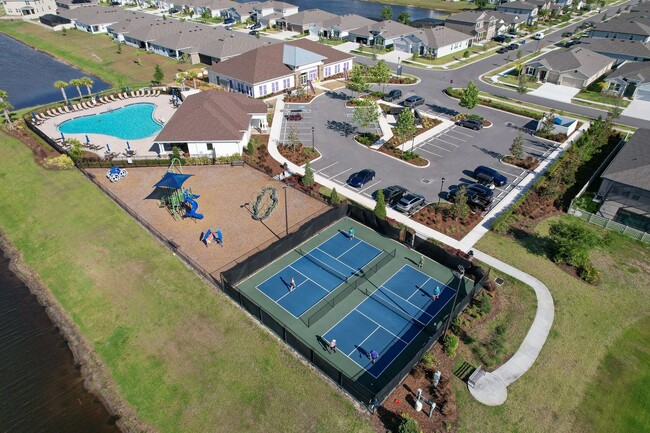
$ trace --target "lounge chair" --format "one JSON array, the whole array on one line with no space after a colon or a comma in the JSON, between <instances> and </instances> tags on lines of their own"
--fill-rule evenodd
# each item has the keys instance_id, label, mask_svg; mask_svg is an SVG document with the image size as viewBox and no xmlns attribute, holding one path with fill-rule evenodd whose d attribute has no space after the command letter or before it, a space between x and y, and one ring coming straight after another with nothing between
<instances>
[{"instance_id":1,"label":"lounge chair","mask_svg":"<svg viewBox=\"0 0 650 433\"><path fill-rule=\"evenodd\" d=\"M155 97L159 96L161 92L159 91L161 90L156 90L153 95Z\"/></svg>"},{"instance_id":2,"label":"lounge chair","mask_svg":"<svg viewBox=\"0 0 650 433\"><path fill-rule=\"evenodd\" d=\"M116 96L111 94L110 97L110 101L112 101L113 102L119 100L115 97Z\"/></svg>"},{"instance_id":3,"label":"lounge chair","mask_svg":"<svg viewBox=\"0 0 650 433\"><path fill-rule=\"evenodd\" d=\"M136 92L135 91L131 91L130 93L130 97L134 97L136 96Z\"/></svg>"},{"instance_id":4,"label":"lounge chair","mask_svg":"<svg viewBox=\"0 0 650 433\"><path fill-rule=\"evenodd\" d=\"M56 116L56 114L52 113L53 112L49 109L47 110L46 111L46 115L51 118Z\"/></svg>"},{"instance_id":5,"label":"lounge chair","mask_svg":"<svg viewBox=\"0 0 650 433\"><path fill-rule=\"evenodd\" d=\"M72 111L68 106L64 106L66 107L63 107L64 112L67 113L71 113Z\"/></svg>"},{"instance_id":6,"label":"lounge chair","mask_svg":"<svg viewBox=\"0 0 650 433\"><path fill-rule=\"evenodd\" d=\"M143 92L143 96L147 97L151 96L151 94L150 90L146 90L144 91Z\"/></svg>"},{"instance_id":7,"label":"lounge chair","mask_svg":"<svg viewBox=\"0 0 650 433\"><path fill-rule=\"evenodd\" d=\"M119 95L118 93L118 98L121 100L127 99L125 98L125 94L127 93L120 93Z\"/></svg>"},{"instance_id":8,"label":"lounge chair","mask_svg":"<svg viewBox=\"0 0 650 433\"><path fill-rule=\"evenodd\" d=\"M100 101L104 104L111 102L107 97L100 97Z\"/></svg>"},{"instance_id":9,"label":"lounge chair","mask_svg":"<svg viewBox=\"0 0 650 433\"><path fill-rule=\"evenodd\" d=\"M84 110L90 108L88 104L84 102L83 102L80 104L81 106Z\"/></svg>"},{"instance_id":10,"label":"lounge chair","mask_svg":"<svg viewBox=\"0 0 650 433\"><path fill-rule=\"evenodd\" d=\"M76 104L72 106L72 108L74 111L78 111L81 110L80 104Z\"/></svg>"}]
</instances>

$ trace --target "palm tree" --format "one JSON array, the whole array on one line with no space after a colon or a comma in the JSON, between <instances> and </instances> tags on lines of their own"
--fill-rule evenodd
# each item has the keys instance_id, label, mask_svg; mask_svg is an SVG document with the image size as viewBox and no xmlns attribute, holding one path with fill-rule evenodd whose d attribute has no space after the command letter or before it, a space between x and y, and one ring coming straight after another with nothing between
<instances>
[{"instance_id":1,"label":"palm tree","mask_svg":"<svg viewBox=\"0 0 650 433\"><path fill-rule=\"evenodd\" d=\"M83 96L80 89L81 81L81 79L73 79L71 80L70 80L69 84L76 87L77 90L81 100L83 100Z\"/></svg>"},{"instance_id":2,"label":"palm tree","mask_svg":"<svg viewBox=\"0 0 650 433\"><path fill-rule=\"evenodd\" d=\"M7 124L9 125L10 129L14 129L10 116L9 111L13 109L14 107L7 101L6 100L8 97L8 93L5 91L0 89L0 110L2 110L6 120Z\"/></svg>"},{"instance_id":3,"label":"palm tree","mask_svg":"<svg viewBox=\"0 0 650 433\"><path fill-rule=\"evenodd\" d=\"M193 86L195 90L197 87L196 78L198 77L198 73L195 71L190 71L186 72L186 77L193 80Z\"/></svg>"},{"instance_id":4,"label":"palm tree","mask_svg":"<svg viewBox=\"0 0 650 433\"><path fill-rule=\"evenodd\" d=\"M61 90L63 96L65 101L66 101L66 105L68 103L68 99L64 88L68 86L68 83L64 81L60 80L54 83L54 87Z\"/></svg>"},{"instance_id":5,"label":"palm tree","mask_svg":"<svg viewBox=\"0 0 650 433\"><path fill-rule=\"evenodd\" d=\"M82 85L86 86L89 97L92 96L91 90L92 86L93 88L94 82L90 77L82 77L80 80Z\"/></svg>"}]
</instances>

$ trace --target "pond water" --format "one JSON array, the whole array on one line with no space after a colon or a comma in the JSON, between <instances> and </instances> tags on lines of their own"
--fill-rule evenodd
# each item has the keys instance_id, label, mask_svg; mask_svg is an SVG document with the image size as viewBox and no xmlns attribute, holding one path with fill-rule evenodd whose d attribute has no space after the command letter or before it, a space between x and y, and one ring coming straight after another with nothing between
<instances>
[{"instance_id":1,"label":"pond water","mask_svg":"<svg viewBox=\"0 0 650 433\"><path fill-rule=\"evenodd\" d=\"M299 6L299 11L316 8L339 15L351 13L363 16L372 19L379 20L381 9L385 6L390 6L393 13L393 19L396 19L399 14L404 11L408 12L411 20L415 20L425 18L434 18L448 16L449 12L431 9L408 6L404 6L355 0L289 0L286 2ZM238 3L244 3L248 0L237 0Z\"/></svg>"},{"instance_id":2,"label":"pond water","mask_svg":"<svg viewBox=\"0 0 650 433\"><path fill-rule=\"evenodd\" d=\"M119 430L101 402L84 388L80 371L75 367L74 358L65 341L36 298L25 285L8 267L9 261L0 249L0 348L0 406L0 432L95 433L119 433Z\"/></svg>"},{"instance_id":3,"label":"pond water","mask_svg":"<svg viewBox=\"0 0 650 433\"><path fill-rule=\"evenodd\" d=\"M90 77L95 83L91 89L94 93L108 89L109 85L98 78L59 61L50 56L35 49L4 34L0 33L0 65L2 65L0 76L0 89L4 90L9 93L9 101L16 109L20 109L64 100L60 90L53 87L54 82L60 80L68 82L72 79L80 78L85 76ZM65 89L68 97L79 97L75 86L70 86ZM81 89L84 96L88 93L83 85Z\"/></svg>"}]
</instances>

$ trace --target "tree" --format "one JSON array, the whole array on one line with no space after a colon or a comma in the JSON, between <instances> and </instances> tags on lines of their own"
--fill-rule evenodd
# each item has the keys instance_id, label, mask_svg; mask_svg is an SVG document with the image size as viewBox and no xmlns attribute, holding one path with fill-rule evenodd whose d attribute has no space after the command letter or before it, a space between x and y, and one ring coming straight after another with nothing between
<instances>
[{"instance_id":1,"label":"tree","mask_svg":"<svg viewBox=\"0 0 650 433\"><path fill-rule=\"evenodd\" d=\"M544 136L548 135L552 132L554 128L555 115L555 111L553 108L548 114L544 116L542 120L541 119L542 124L539 130L540 135Z\"/></svg>"},{"instance_id":2,"label":"tree","mask_svg":"<svg viewBox=\"0 0 650 433\"><path fill-rule=\"evenodd\" d=\"M389 81L391 76L391 72L390 68L385 60L380 60L377 64L370 69L370 72L372 76L374 81L378 83L385 83Z\"/></svg>"},{"instance_id":3,"label":"tree","mask_svg":"<svg viewBox=\"0 0 650 433\"><path fill-rule=\"evenodd\" d=\"M355 65L352 69L349 74L349 79L345 87L353 92L359 93L364 92L369 89L368 83L360 65Z\"/></svg>"},{"instance_id":4,"label":"tree","mask_svg":"<svg viewBox=\"0 0 650 433\"><path fill-rule=\"evenodd\" d=\"M473 81L470 81L467 86L463 90L458 104L462 107L467 108L468 111L474 108L478 104L479 98L479 90Z\"/></svg>"},{"instance_id":5,"label":"tree","mask_svg":"<svg viewBox=\"0 0 650 433\"><path fill-rule=\"evenodd\" d=\"M556 222L551 223L549 230L549 237L551 241L549 245L549 252L553 261L557 263L565 263L577 267L583 267L589 263L589 251L595 247L600 243L599 237L590 229L578 220L571 219L565 221L561 220Z\"/></svg>"},{"instance_id":6,"label":"tree","mask_svg":"<svg viewBox=\"0 0 650 433\"><path fill-rule=\"evenodd\" d=\"M374 209L374 213L378 218L385 219L387 215L386 209L385 196L384 198L383 188L382 190L381 188L377 190L376 200L376 204Z\"/></svg>"},{"instance_id":7,"label":"tree","mask_svg":"<svg viewBox=\"0 0 650 433\"><path fill-rule=\"evenodd\" d=\"M68 102L68 99L66 94L65 89L68 85L68 83L64 81L60 80L59 80L54 83L54 87L61 90L62 94L63 97L67 105Z\"/></svg>"},{"instance_id":8,"label":"tree","mask_svg":"<svg viewBox=\"0 0 650 433\"><path fill-rule=\"evenodd\" d=\"M397 18L397 21L405 25L409 25L410 23L410 16L408 12L404 11L399 14Z\"/></svg>"},{"instance_id":9,"label":"tree","mask_svg":"<svg viewBox=\"0 0 650 433\"><path fill-rule=\"evenodd\" d=\"M156 64L153 76L153 79L154 83L159 84L164 80L164 73L160 65Z\"/></svg>"},{"instance_id":10,"label":"tree","mask_svg":"<svg viewBox=\"0 0 650 433\"><path fill-rule=\"evenodd\" d=\"M198 74L196 71L193 70L191 71L186 72L186 76L187 78L192 80L194 89L198 88L197 87L196 78L197 80Z\"/></svg>"},{"instance_id":11,"label":"tree","mask_svg":"<svg viewBox=\"0 0 650 433\"><path fill-rule=\"evenodd\" d=\"M463 58L467 59L467 58L471 57L469 56L471 55L469 50L465 50L463 54Z\"/></svg>"},{"instance_id":12,"label":"tree","mask_svg":"<svg viewBox=\"0 0 650 433\"><path fill-rule=\"evenodd\" d=\"M82 157L83 155L83 146L81 142L79 140L75 139L69 139L68 141L67 139L67 144L71 146L71 147L68 153L69 153L70 157L74 159L78 159Z\"/></svg>"},{"instance_id":13,"label":"tree","mask_svg":"<svg viewBox=\"0 0 650 433\"><path fill-rule=\"evenodd\" d=\"M294 148L299 145L302 144L298 136L297 128L296 127L292 125L289 130L289 132L287 136L287 139L292 148Z\"/></svg>"},{"instance_id":14,"label":"tree","mask_svg":"<svg viewBox=\"0 0 650 433\"><path fill-rule=\"evenodd\" d=\"M304 175L302 178L302 182L304 186L309 187L311 187L315 182L313 169L312 169L309 161L308 161L305 166L305 170Z\"/></svg>"},{"instance_id":15,"label":"tree","mask_svg":"<svg viewBox=\"0 0 650 433\"><path fill-rule=\"evenodd\" d=\"M466 190L466 186L460 186L457 193L455 195L451 208L451 212L454 219L465 218L469 213L469 208Z\"/></svg>"},{"instance_id":16,"label":"tree","mask_svg":"<svg viewBox=\"0 0 650 433\"><path fill-rule=\"evenodd\" d=\"M6 123L8 124L10 129L14 129L13 124L11 121L10 112L14 108L10 102L5 99L8 98L8 94L4 90L0 90L0 109L3 113L5 118Z\"/></svg>"},{"instance_id":17,"label":"tree","mask_svg":"<svg viewBox=\"0 0 650 433\"><path fill-rule=\"evenodd\" d=\"M92 86L93 88L94 82L90 77L85 77L87 76L80 78L80 81L82 85L86 86L87 92L89 97L92 96L91 90Z\"/></svg>"},{"instance_id":18,"label":"tree","mask_svg":"<svg viewBox=\"0 0 650 433\"><path fill-rule=\"evenodd\" d=\"M336 205L340 203L340 199L336 190L336 188L334 188L331 193L330 198L330 202L332 205Z\"/></svg>"},{"instance_id":19,"label":"tree","mask_svg":"<svg viewBox=\"0 0 650 433\"><path fill-rule=\"evenodd\" d=\"M120 54L122 53L122 43L118 42L117 45L117 53Z\"/></svg>"},{"instance_id":20,"label":"tree","mask_svg":"<svg viewBox=\"0 0 650 433\"><path fill-rule=\"evenodd\" d=\"M392 20L393 16L393 14L392 10L390 6L385 6L381 9L380 14L380 19L381 21Z\"/></svg>"},{"instance_id":21,"label":"tree","mask_svg":"<svg viewBox=\"0 0 650 433\"><path fill-rule=\"evenodd\" d=\"M403 142L414 136L416 130L415 119L414 115L411 109L405 108L398 116L394 132L400 142Z\"/></svg>"},{"instance_id":22,"label":"tree","mask_svg":"<svg viewBox=\"0 0 650 433\"><path fill-rule=\"evenodd\" d=\"M514 139L510 148L510 152L514 157L519 159L523 158L524 154L523 148L524 142L524 137L521 131L520 131Z\"/></svg>"},{"instance_id":23,"label":"tree","mask_svg":"<svg viewBox=\"0 0 650 433\"><path fill-rule=\"evenodd\" d=\"M475 2L474 2L478 9L484 9L488 4L488 0L475 0Z\"/></svg>"},{"instance_id":24,"label":"tree","mask_svg":"<svg viewBox=\"0 0 650 433\"><path fill-rule=\"evenodd\" d=\"M518 81L517 92L520 94L524 94L526 93L528 89L528 85L526 75L521 72L520 71L518 77Z\"/></svg>"},{"instance_id":25,"label":"tree","mask_svg":"<svg viewBox=\"0 0 650 433\"><path fill-rule=\"evenodd\" d=\"M379 119L380 115L378 105L375 100L364 100L364 105L356 106L353 111L353 121L362 127L366 127L370 125L375 124Z\"/></svg>"},{"instance_id":26,"label":"tree","mask_svg":"<svg viewBox=\"0 0 650 433\"><path fill-rule=\"evenodd\" d=\"M74 79L70 80L69 84L76 87L76 89L78 92L80 99L84 100L83 99L83 96L80 89L81 84L81 80L79 79Z\"/></svg>"},{"instance_id":27,"label":"tree","mask_svg":"<svg viewBox=\"0 0 650 433\"><path fill-rule=\"evenodd\" d=\"M401 420L396 433L423 433L420 429L416 420L405 413L400 414Z\"/></svg>"}]
</instances>

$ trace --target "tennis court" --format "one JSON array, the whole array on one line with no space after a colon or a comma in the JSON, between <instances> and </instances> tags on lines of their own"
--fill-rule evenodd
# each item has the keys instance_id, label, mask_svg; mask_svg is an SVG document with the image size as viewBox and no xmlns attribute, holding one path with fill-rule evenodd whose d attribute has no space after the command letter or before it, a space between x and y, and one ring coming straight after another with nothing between
<instances>
[{"instance_id":1,"label":"tennis court","mask_svg":"<svg viewBox=\"0 0 650 433\"><path fill-rule=\"evenodd\" d=\"M324 337L328 342L336 338L338 349L375 378L379 377L388 367L421 332L428 328L432 329L434 317L454 298L455 290L445 284L409 265L405 265L375 290L365 292L369 296L325 333ZM375 363L371 362L369 354L373 349L379 353L379 357ZM435 301L433 295L437 287L440 291Z\"/></svg>"},{"instance_id":2,"label":"tennis court","mask_svg":"<svg viewBox=\"0 0 650 433\"><path fill-rule=\"evenodd\" d=\"M381 254L381 250L357 238L350 239L346 232L339 231L327 240L309 251L297 250L302 256L257 286L257 289L263 293L289 313L298 318L318 302L345 282L374 259ZM295 289L291 290L291 281L293 277L295 284Z\"/></svg>"}]
</instances>

